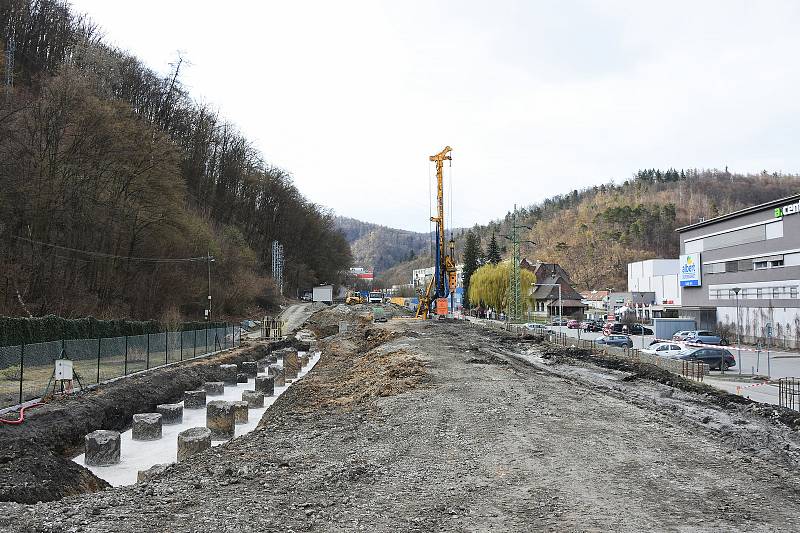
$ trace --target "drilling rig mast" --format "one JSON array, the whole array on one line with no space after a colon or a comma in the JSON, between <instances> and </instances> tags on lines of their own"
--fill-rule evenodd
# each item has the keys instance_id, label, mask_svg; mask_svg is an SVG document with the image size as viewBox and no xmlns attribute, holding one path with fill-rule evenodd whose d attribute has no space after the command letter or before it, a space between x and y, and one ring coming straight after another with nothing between
<instances>
[{"instance_id":1,"label":"drilling rig mast","mask_svg":"<svg viewBox=\"0 0 800 533\"><path fill-rule=\"evenodd\" d=\"M417 318L428 318L433 304L438 298L445 298L456 289L457 279L455 260L455 241L451 238L449 242L449 254L445 243L443 170L444 160L451 160L450 152L453 150L447 145L442 151L429 157L429 160L436 163L437 191L437 215L429 219L436 224L436 243L435 252L434 275L427 287L425 294L420 298L420 302L417 312Z\"/></svg>"}]
</instances>

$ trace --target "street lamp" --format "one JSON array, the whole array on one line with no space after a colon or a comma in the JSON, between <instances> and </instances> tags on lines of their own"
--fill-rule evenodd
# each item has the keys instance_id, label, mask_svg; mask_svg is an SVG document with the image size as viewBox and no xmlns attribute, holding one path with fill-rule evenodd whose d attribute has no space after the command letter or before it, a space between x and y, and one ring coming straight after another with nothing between
<instances>
[{"instance_id":1,"label":"street lamp","mask_svg":"<svg viewBox=\"0 0 800 533\"><path fill-rule=\"evenodd\" d=\"M742 288L738 287L734 287L732 290L734 291L736 300L736 332L737 352L739 371L740 376L742 371L741 366L741 353L739 331L740 314L739 307L739 294ZM724 355L723 357L723 361L721 364L721 370L724 374Z\"/></svg>"},{"instance_id":2,"label":"street lamp","mask_svg":"<svg viewBox=\"0 0 800 533\"><path fill-rule=\"evenodd\" d=\"M208 275L208 300L207 319L210 324L211 321L212 306L211 285L211 263L215 261L215 257L211 256L210 250L207 255Z\"/></svg>"}]
</instances>

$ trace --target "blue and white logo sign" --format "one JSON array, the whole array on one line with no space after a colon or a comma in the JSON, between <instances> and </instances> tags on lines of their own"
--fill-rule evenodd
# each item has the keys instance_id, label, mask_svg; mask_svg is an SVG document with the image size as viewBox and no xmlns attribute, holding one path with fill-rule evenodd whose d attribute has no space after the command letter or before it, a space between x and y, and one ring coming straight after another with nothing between
<instances>
[{"instance_id":1,"label":"blue and white logo sign","mask_svg":"<svg viewBox=\"0 0 800 533\"><path fill-rule=\"evenodd\" d=\"M680 255L680 262L679 283L681 287L692 287L701 286L701 272L700 253Z\"/></svg>"}]
</instances>

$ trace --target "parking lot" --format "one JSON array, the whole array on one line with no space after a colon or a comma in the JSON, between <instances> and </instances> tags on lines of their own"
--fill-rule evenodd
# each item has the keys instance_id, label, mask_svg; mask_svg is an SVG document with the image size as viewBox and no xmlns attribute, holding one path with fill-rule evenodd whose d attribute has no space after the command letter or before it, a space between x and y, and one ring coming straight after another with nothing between
<instances>
[{"instance_id":1,"label":"parking lot","mask_svg":"<svg viewBox=\"0 0 800 533\"><path fill-rule=\"evenodd\" d=\"M740 353L735 346L726 347L737 358L737 366L725 373L727 374L760 375L775 379L783 377L800 377L800 353L783 351L769 351L769 359L766 351L757 351L752 348L743 346ZM565 326L561 326L561 331L571 337L592 340L602 336L602 332L587 332L575 329L569 329ZM648 347L655 337L651 335L641 336L632 335L633 347L639 349ZM558 331L559 326L549 326L551 330Z\"/></svg>"}]
</instances>

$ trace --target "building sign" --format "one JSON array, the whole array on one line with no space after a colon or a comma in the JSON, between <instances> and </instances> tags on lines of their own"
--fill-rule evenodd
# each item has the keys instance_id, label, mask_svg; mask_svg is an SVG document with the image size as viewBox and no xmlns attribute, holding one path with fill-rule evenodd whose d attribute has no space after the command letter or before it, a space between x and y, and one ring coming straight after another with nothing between
<instances>
[{"instance_id":1,"label":"building sign","mask_svg":"<svg viewBox=\"0 0 800 533\"><path fill-rule=\"evenodd\" d=\"M798 203L789 204L780 208L775 208L774 213L775 218L780 218L787 215L794 214L800 212L800 202L796 202Z\"/></svg>"},{"instance_id":2,"label":"building sign","mask_svg":"<svg viewBox=\"0 0 800 533\"><path fill-rule=\"evenodd\" d=\"M701 286L701 276L700 253L693 253L680 256L680 262L679 283L681 287L696 287Z\"/></svg>"}]
</instances>

